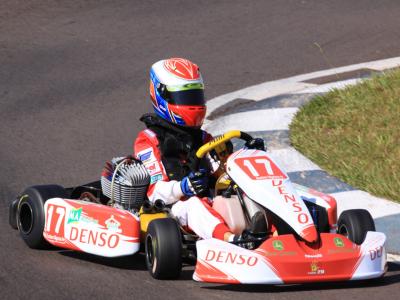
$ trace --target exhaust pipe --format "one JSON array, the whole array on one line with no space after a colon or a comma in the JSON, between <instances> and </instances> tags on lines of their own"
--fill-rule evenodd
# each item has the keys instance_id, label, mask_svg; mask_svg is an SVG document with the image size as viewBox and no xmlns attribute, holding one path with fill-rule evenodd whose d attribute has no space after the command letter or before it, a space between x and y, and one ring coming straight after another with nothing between
<instances>
[{"instance_id":1,"label":"exhaust pipe","mask_svg":"<svg viewBox=\"0 0 400 300\"><path fill-rule=\"evenodd\" d=\"M165 202L163 200L159 199L157 199L154 203L154 209L158 212L160 212L164 210L165 208Z\"/></svg>"}]
</instances>

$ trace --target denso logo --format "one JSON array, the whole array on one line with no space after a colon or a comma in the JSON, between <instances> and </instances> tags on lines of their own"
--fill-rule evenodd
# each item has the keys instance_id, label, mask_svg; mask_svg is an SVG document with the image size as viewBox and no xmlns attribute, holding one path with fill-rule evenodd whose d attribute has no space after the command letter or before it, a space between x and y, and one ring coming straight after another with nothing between
<instances>
[{"instance_id":1,"label":"denso logo","mask_svg":"<svg viewBox=\"0 0 400 300\"><path fill-rule=\"evenodd\" d=\"M91 244L95 246L102 247L114 248L118 246L120 238L117 234L110 234L106 232L99 232L87 229L82 229L75 227L71 227L69 239L71 241L79 241L80 243Z\"/></svg>"},{"instance_id":2,"label":"denso logo","mask_svg":"<svg viewBox=\"0 0 400 300\"><path fill-rule=\"evenodd\" d=\"M304 212L301 205L299 201L298 202L293 194L289 194L285 189L285 187L282 180L272 180L272 186L277 188L279 193L283 196L283 198L288 205L289 203L292 207L292 211L297 214L297 218L299 223L304 224L308 224L309 220L308 214Z\"/></svg>"},{"instance_id":3,"label":"denso logo","mask_svg":"<svg viewBox=\"0 0 400 300\"><path fill-rule=\"evenodd\" d=\"M383 246L379 246L381 247L378 247L372 250L369 250L370 257L371 261L372 261L378 258L382 257L383 253Z\"/></svg>"},{"instance_id":4,"label":"denso logo","mask_svg":"<svg viewBox=\"0 0 400 300\"><path fill-rule=\"evenodd\" d=\"M257 264L258 260L259 259L255 256L250 256L242 254L237 254L224 251L220 251L208 250L205 260L208 261L213 261L221 263L233 264L240 265L244 265L253 266Z\"/></svg>"}]
</instances>

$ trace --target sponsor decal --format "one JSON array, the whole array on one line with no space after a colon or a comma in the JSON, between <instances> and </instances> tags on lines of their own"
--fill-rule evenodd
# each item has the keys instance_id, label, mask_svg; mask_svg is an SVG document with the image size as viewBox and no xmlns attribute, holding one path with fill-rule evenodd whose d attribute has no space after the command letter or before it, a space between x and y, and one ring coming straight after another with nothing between
<instances>
[{"instance_id":1,"label":"sponsor decal","mask_svg":"<svg viewBox=\"0 0 400 300\"><path fill-rule=\"evenodd\" d=\"M289 194L285 189L285 187L282 180L272 180L272 186L277 188L280 195L281 194L282 195L284 200L285 200L286 204L291 204L294 213L298 214L297 215L298 222L301 224L307 224L309 221L309 217L307 213L303 211L303 207L293 194Z\"/></svg>"},{"instance_id":2,"label":"sponsor decal","mask_svg":"<svg viewBox=\"0 0 400 300\"><path fill-rule=\"evenodd\" d=\"M67 224L82 222L88 223L91 224L98 224L98 220L86 215L85 214L82 209L82 207L80 208L71 210L68 217Z\"/></svg>"},{"instance_id":3,"label":"sponsor decal","mask_svg":"<svg viewBox=\"0 0 400 300\"><path fill-rule=\"evenodd\" d=\"M328 254L347 253L351 253L357 251L356 249L352 248L338 248L336 249L328 249Z\"/></svg>"},{"instance_id":4,"label":"sponsor decal","mask_svg":"<svg viewBox=\"0 0 400 300\"><path fill-rule=\"evenodd\" d=\"M80 221L82 213L82 208L77 208L79 209L73 209L70 211L68 219L67 224L74 223L76 223Z\"/></svg>"},{"instance_id":5,"label":"sponsor decal","mask_svg":"<svg viewBox=\"0 0 400 300\"><path fill-rule=\"evenodd\" d=\"M258 250L257 252L261 253L262 255L267 257L274 256L296 256L297 254L297 252L293 251L282 251L276 252L262 251Z\"/></svg>"},{"instance_id":6,"label":"sponsor decal","mask_svg":"<svg viewBox=\"0 0 400 300\"><path fill-rule=\"evenodd\" d=\"M161 169L159 162L155 161L147 161L149 162L145 162L144 164L150 175L151 176L152 176L163 173L162 172Z\"/></svg>"},{"instance_id":7,"label":"sponsor decal","mask_svg":"<svg viewBox=\"0 0 400 300\"><path fill-rule=\"evenodd\" d=\"M137 154L138 159L142 161L143 162L154 161L155 159L153 151L153 148L149 147L141 151Z\"/></svg>"},{"instance_id":8,"label":"sponsor decal","mask_svg":"<svg viewBox=\"0 0 400 300\"><path fill-rule=\"evenodd\" d=\"M258 257L249 255L232 253L226 251L222 251L208 250L207 255L206 253L205 261L213 261L215 262L236 265L246 265L252 267L256 265L258 261Z\"/></svg>"},{"instance_id":9,"label":"sponsor decal","mask_svg":"<svg viewBox=\"0 0 400 300\"><path fill-rule=\"evenodd\" d=\"M55 235L49 234L45 232L43 234L46 239L52 242L58 243L65 244L66 240L64 237L60 237Z\"/></svg>"},{"instance_id":10,"label":"sponsor decal","mask_svg":"<svg viewBox=\"0 0 400 300\"><path fill-rule=\"evenodd\" d=\"M336 246L337 247L344 247L344 243L342 239L338 237L335 237L334 239L334 243Z\"/></svg>"},{"instance_id":11,"label":"sponsor decal","mask_svg":"<svg viewBox=\"0 0 400 300\"><path fill-rule=\"evenodd\" d=\"M284 250L284 247L282 241L278 240L274 240L272 243L273 248L276 250L280 251Z\"/></svg>"},{"instance_id":12,"label":"sponsor decal","mask_svg":"<svg viewBox=\"0 0 400 300\"><path fill-rule=\"evenodd\" d=\"M122 231L122 229L120 227L121 223L115 219L114 215L111 215L111 217L105 221L105 226L106 224L107 229L113 232L116 232L121 233Z\"/></svg>"},{"instance_id":13,"label":"sponsor decal","mask_svg":"<svg viewBox=\"0 0 400 300\"><path fill-rule=\"evenodd\" d=\"M370 250L369 251L370 257L371 261L372 261L378 258L382 257L383 253L383 246L381 246L374 249Z\"/></svg>"},{"instance_id":14,"label":"sponsor decal","mask_svg":"<svg viewBox=\"0 0 400 300\"><path fill-rule=\"evenodd\" d=\"M310 265L310 267L311 271L306 274L310 275L321 275L325 274L325 270L320 267L317 261L313 261Z\"/></svg>"},{"instance_id":15,"label":"sponsor decal","mask_svg":"<svg viewBox=\"0 0 400 300\"><path fill-rule=\"evenodd\" d=\"M71 227L69 239L71 241L77 241L81 243L88 244L100 247L107 247L112 249L117 247L119 243L120 239L119 235L115 233L111 234L107 232L99 232L94 230L75 227Z\"/></svg>"},{"instance_id":16,"label":"sponsor decal","mask_svg":"<svg viewBox=\"0 0 400 300\"><path fill-rule=\"evenodd\" d=\"M148 151L142 154L139 154L139 158L141 161L145 161L149 159L150 158L152 154L152 150L151 150L149 151Z\"/></svg>"},{"instance_id":17,"label":"sponsor decal","mask_svg":"<svg viewBox=\"0 0 400 300\"><path fill-rule=\"evenodd\" d=\"M151 176L150 184L152 184L158 181L162 180L163 177L161 173Z\"/></svg>"},{"instance_id":18,"label":"sponsor decal","mask_svg":"<svg viewBox=\"0 0 400 300\"><path fill-rule=\"evenodd\" d=\"M319 253L319 254L312 255L306 254L304 255L306 259L307 258L321 258L323 255Z\"/></svg>"},{"instance_id":19,"label":"sponsor decal","mask_svg":"<svg viewBox=\"0 0 400 300\"><path fill-rule=\"evenodd\" d=\"M99 222L99 221L93 218L88 216L82 215L81 218L81 220L79 221L91 224L98 224Z\"/></svg>"}]
</instances>

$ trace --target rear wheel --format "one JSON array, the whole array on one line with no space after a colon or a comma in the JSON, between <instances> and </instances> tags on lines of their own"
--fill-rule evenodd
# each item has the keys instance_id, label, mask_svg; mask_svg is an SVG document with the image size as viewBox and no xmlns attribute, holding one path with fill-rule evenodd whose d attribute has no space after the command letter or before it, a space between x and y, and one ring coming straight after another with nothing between
<instances>
[{"instance_id":1,"label":"rear wheel","mask_svg":"<svg viewBox=\"0 0 400 300\"><path fill-rule=\"evenodd\" d=\"M170 218L160 218L152 221L149 225L145 241L146 264L149 271L153 278L160 279L174 279L179 277L182 267L182 244L180 231L176 221Z\"/></svg>"},{"instance_id":2,"label":"rear wheel","mask_svg":"<svg viewBox=\"0 0 400 300\"><path fill-rule=\"evenodd\" d=\"M356 244L360 245L364 242L366 235L368 231L375 231L375 226L374 221L372 217L368 211L363 209L353 209L349 210L343 211L339 218L338 223L338 227L337 232L340 234L345 236Z\"/></svg>"},{"instance_id":3,"label":"rear wheel","mask_svg":"<svg viewBox=\"0 0 400 300\"><path fill-rule=\"evenodd\" d=\"M27 188L19 199L17 210L17 217L16 217L18 229L22 238L30 248L40 249L47 248L49 245L43 237L43 233L45 222L44 204L47 199L58 197L66 198L66 192L63 187L56 185L42 185L40 186L34 186Z\"/></svg>"}]
</instances>

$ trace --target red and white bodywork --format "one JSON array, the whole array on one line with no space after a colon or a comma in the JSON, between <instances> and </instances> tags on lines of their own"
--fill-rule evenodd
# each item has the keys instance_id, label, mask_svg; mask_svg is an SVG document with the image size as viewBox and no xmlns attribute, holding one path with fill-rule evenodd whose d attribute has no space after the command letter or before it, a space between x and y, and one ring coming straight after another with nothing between
<instances>
[{"instance_id":1,"label":"red and white bodywork","mask_svg":"<svg viewBox=\"0 0 400 300\"><path fill-rule=\"evenodd\" d=\"M369 279L382 276L385 272L386 260L385 246L386 236L382 233L369 231L364 242L361 246L356 245L342 235L325 233L321 233L321 246L317 249L312 249L303 242L295 239L293 235L283 235L266 240L260 247L254 250L249 250L215 239L197 241L197 262L193 279L199 281L225 283L270 284L278 284L325 281Z\"/></svg>"},{"instance_id":2,"label":"red and white bodywork","mask_svg":"<svg viewBox=\"0 0 400 300\"><path fill-rule=\"evenodd\" d=\"M113 257L129 255L136 253L139 249L140 245L140 227L139 218L128 211L107 206L78 200L72 200L57 198L46 200L44 208L45 214L45 225L43 235L46 240L51 244L58 247L79 251L107 257Z\"/></svg>"},{"instance_id":3,"label":"red and white bodywork","mask_svg":"<svg viewBox=\"0 0 400 300\"><path fill-rule=\"evenodd\" d=\"M296 238L294 234L288 234L271 237L263 242L257 249L249 250L229 243L214 239L202 240L197 242L197 263L193 279L200 281L226 283L278 284L323 281L366 279L383 276L386 270L385 234L377 232L368 232L364 241L361 245L357 245L342 235L336 234L337 211L335 198L301 186L292 184L288 176L266 152L258 150L242 149L232 154L228 159L226 166L226 170L230 178L238 185L248 198L282 218L302 239ZM303 198L325 208L327 212L330 232L318 234L312 218L305 204Z\"/></svg>"}]
</instances>

